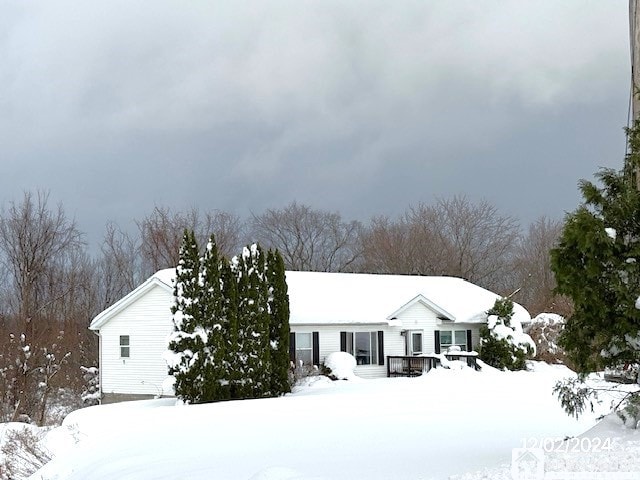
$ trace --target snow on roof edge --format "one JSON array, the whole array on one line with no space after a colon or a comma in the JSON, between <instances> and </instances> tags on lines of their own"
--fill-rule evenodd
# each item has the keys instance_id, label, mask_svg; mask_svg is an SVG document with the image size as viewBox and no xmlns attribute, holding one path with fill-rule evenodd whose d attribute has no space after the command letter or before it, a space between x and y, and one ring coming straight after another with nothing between
<instances>
[{"instance_id":1,"label":"snow on roof edge","mask_svg":"<svg viewBox=\"0 0 640 480\"><path fill-rule=\"evenodd\" d=\"M132 291L94 317L88 328L95 331L100 329L104 324L108 322L111 317L136 300L153 286L158 285L172 292L172 287L171 282L174 276L175 269L164 269L155 273Z\"/></svg>"},{"instance_id":2,"label":"snow on roof edge","mask_svg":"<svg viewBox=\"0 0 640 480\"><path fill-rule=\"evenodd\" d=\"M366 324L383 325L418 301L443 317L455 323L485 323L486 311L492 306L493 298L501 298L497 294L458 277L346 273L286 271L290 300L292 291L298 291L294 296L290 321L291 325L361 325ZM88 329L98 330L114 315L141 296L153 285L159 285L171 292L175 267L158 271L134 290L99 314L92 321ZM521 322L531 318L526 309L514 302L514 313ZM353 298L364 298L370 306L369 312L358 312L358 304ZM339 303L342 308L325 310L324 305ZM322 292L332 296L333 302L323 301ZM435 301L423 293L431 290L437 297ZM341 287L332 291L331 284L337 284Z\"/></svg>"}]
</instances>

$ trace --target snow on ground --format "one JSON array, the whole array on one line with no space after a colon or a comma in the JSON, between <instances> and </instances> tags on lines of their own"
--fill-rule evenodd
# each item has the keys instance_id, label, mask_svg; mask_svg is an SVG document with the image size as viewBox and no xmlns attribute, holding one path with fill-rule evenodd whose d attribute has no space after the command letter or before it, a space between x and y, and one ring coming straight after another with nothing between
<instances>
[{"instance_id":1,"label":"snow on ground","mask_svg":"<svg viewBox=\"0 0 640 480\"><path fill-rule=\"evenodd\" d=\"M74 435L53 461L31 478L36 479L207 479L288 480L353 479L445 479L452 475L465 479L506 478L513 448L520 447L526 439L560 438L581 434L596 425L596 417L607 410L608 402L577 420L566 415L551 391L555 381L571 373L566 367L537 364L532 372L500 372L490 368L477 372L468 368L455 370L435 369L422 377L378 379L355 382L316 380L282 398L225 402L205 405L177 405L170 399L91 407L72 412L56 435ZM637 459L640 448L637 444L625 444ZM616 434L629 431L607 424Z\"/></svg>"}]
</instances>

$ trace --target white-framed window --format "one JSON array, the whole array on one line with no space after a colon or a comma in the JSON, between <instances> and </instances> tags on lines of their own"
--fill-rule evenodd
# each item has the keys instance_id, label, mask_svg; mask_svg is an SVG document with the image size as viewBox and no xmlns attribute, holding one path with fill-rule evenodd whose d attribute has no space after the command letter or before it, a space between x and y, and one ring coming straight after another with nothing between
<instances>
[{"instance_id":1,"label":"white-framed window","mask_svg":"<svg viewBox=\"0 0 640 480\"><path fill-rule=\"evenodd\" d=\"M312 365L313 361L313 337L311 332L305 333L301 333L295 332L295 356L297 363L302 362L303 365Z\"/></svg>"},{"instance_id":2,"label":"white-framed window","mask_svg":"<svg viewBox=\"0 0 640 480\"><path fill-rule=\"evenodd\" d=\"M355 357L358 365L378 365L378 332L346 332L346 351Z\"/></svg>"},{"instance_id":3,"label":"white-framed window","mask_svg":"<svg viewBox=\"0 0 640 480\"><path fill-rule=\"evenodd\" d=\"M121 358L129 358L130 356L130 339L129 335L120 335L119 339L120 355Z\"/></svg>"},{"instance_id":4,"label":"white-framed window","mask_svg":"<svg viewBox=\"0 0 640 480\"><path fill-rule=\"evenodd\" d=\"M441 330L439 336L440 334L440 351L445 353L449 347L455 346L459 347L462 352L467 350L467 330Z\"/></svg>"}]
</instances>

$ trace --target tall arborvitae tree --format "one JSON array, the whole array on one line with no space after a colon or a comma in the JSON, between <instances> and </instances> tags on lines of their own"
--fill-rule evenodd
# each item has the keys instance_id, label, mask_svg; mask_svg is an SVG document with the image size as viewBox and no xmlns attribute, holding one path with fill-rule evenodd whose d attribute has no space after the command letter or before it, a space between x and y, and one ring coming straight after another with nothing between
<instances>
[{"instance_id":1,"label":"tall arborvitae tree","mask_svg":"<svg viewBox=\"0 0 640 480\"><path fill-rule=\"evenodd\" d=\"M224 395L228 398L241 398L241 383L243 367L240 357L240 347L238 331L238 290L236 270L225 258L220 259L220 274L222 294L222 301L220 317L227 330L223 332L225 356L223 364L225 369L224 377L227 381L223 383Z\"/></svg>"},{"instance_id":2,"label":"tall arborvitae tree","mask_svg":"<svg viewBox=\"0 0 640 480\"><path fill-rule=\"evenodd\" d=\"M225 337L227 330L226 320L223 316L223 301L221 285L220 262L215 237L211 235L201 261L199 284L201 297L200 308L202 319L202 326L206 333L206 342L205 353L206 357L205 374L205 381L203 386L202 401L213 401L225 399L227 390L222 386L228 382L227 371L225 367L226 352Z\"/></svg>"},{"instance_id":3,"label":"tall arborvitae tree","mask_svg":"<svg viewBox=\"0 0 640 480\"><path fill-rule=\"evenodd\" d=\"M272 364L270 342L270 326L269 303L269 286L267 272L266 255L262 249L257 243L250 247L253 270L250 275L254 286L257 306L256 311L256 321L254 324L252 334L259 346L257 351L259 359L259 364L256 377L257 381L257 387L254 392L255 396L270 396L274 394L271 391Z\"/></svg>"},{"instance_id":4,"label":"tall arborvitae tree","mask_svg":"<svg viewBox=\"0 0 640 480\"><path fill-rule=\"evenodd\" d=\"M234 275L236 279L236 293L237 297L236 316L237 335L236 342L236 349L234 357L235 365L234 374L235 378L233 391L235 398L247 398L251 396L252 384L251 373L249 370L249 356L251 344L246 341L250 328L247 311L248 305L247 293L250 289L249 280L247 273L248 268L245 264L244 249L242 254L233 258L231 266Z\"/></svg>"},{"instance_id":5,"label":"tall arborvitae tree","mask_svg":"<svg viewBox=\"0 0 640 480\"><path fill-rule=\"evenodd\" d=\"M204 384L204 374L206 335L201 325L200 312L200 305L201 289L199 283L200 260L197 244L193 232L185 230L180 251L180 258L176 273L176 278L174 288L174 303L171 309L173 316L174 330L169 339L169 349L174 354L167 358L169 366L169 373L175 377L175 394L187 403L196 403L201 401Z\"/></svg>"},{"instance_id":6,"label":"tall arborvitae tree","mask_svg":"<svg viewBox=\"0 0 640 480\"><path fill-rule=\"evenodd\" d=\"M284 261L279 252L269 250L267 257L267 275L269 294L270 334L271 362L271 392L274 396L290 392L290 384L289 373L290 369L289 342L290 329L289 324L289 305L288 288L286 282Z\"/></svg>"},{"instance_id":7,"label":"tall arborvitae tree","mask_svg":"<svg viewBox=\"0 0 640 480\"><path fill-rule=\"evenodd\" d=\"M261 249L258 245L254 244L244 249L238 264L239 271L238 292L238 319L243 371L243 396L247 397L256 398L269 394L270 382L269 316L268 311L268 293L265 275L265 259Z\"/></svg>"},{"instance_id":8,"label":"tall arborvitae tree","mask_svg":"<svg viewBox=\"0 0 640 480\"><path fill-rule=\"evenodd\" d=\"M175 286L175 296L173 308L174 331L170 339L169 372L176 377L176 394L187 403L196 403L241 398L256 398L288 392L289 307L283 260L278 253L269 252L268 261L261 248L255 244L244 249L242 255L229 262L219 257L213 235L201 259L198 254L198 248L192 232L185 232Z\"/></svg>"},{"instance_id":9,"label":"tall arborvitae tree","mask_svg":"<svg viewBox=\"0 0 640 480\"><path fill-rule=\"evenodd\" d=\"M633 128L628 130L629 151L622 170L603 169L596 176L602 186L583 180L579 186L585 201L577 210L567 217L558 246L551 252L552 266L557 282L557 291L572 298L575 313L567 319L561 342L576 367L582 372L586 372L623 363L640 363L640 302L637 302L640 292L640 196L634 173L640 164L640 127L637 121Z\"/></svg>"}]
</instances>

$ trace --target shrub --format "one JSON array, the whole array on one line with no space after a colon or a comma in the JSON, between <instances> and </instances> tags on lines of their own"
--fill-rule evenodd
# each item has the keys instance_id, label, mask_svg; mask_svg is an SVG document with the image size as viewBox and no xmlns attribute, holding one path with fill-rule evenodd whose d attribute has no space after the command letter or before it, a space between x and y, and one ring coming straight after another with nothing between
<instances>
[{"instance_id":1,"label":"shrub","mask_svg":"<svg viewBox=\"0 0 640 480\"><path fill-rule=\"evenodd\" d=\"M529 336L523 333L520 324L516 322L512 327L513 303L510 299L497 299L492 309L487 312L487 325L480 328L480 345L479 358L486 363L496 368L512 370L522 370L526 368L526 360L533 355L535 348L533 342Z\"/></svg>"},{"instance_id":2,"label":"shrub","mask_svg":"<svg viewBox=\"0 0 640 480\"><path fill-rule=\"evenodd\" d=\"M8 430L1 449L3 456L3 460L0 466L0 479L5 480L27 478L51 460L51 454L42 442L44 434L28 426L20 428Z\"/></svg>"},{"instance_id":3,"label":"shrub","mask_svg":"<svg viewBox=\"0 0 640 480\"><path fill-rule=\"evenodd\" d=\"M550 313L539 313L527 327L525 331L533 340L536 346L536 354L534 359L550 363L556 363L565 364L567 359L564 349L560 346L559 342L560 336L564 328L564 318L558 314Z\"/></svg>"}]
</instances>

